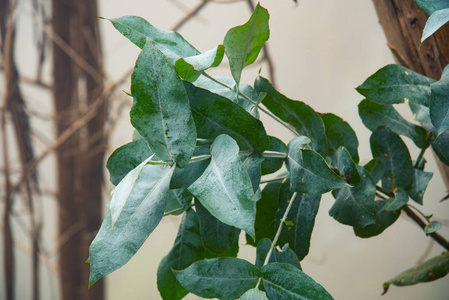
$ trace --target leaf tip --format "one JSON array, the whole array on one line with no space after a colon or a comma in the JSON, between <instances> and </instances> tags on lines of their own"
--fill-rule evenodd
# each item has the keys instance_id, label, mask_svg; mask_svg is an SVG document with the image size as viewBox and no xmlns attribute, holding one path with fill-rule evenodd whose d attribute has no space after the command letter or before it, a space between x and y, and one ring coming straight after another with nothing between
<instances>
[{"instance_id":1,"label":"leaf tip","mask_svg":"<svg viewBox=\"0 0 449 300\"><path fill-rule=\"evenodd\" d=\"M383 293L380 295L385 295L388 291L390 284L389 282L385 282L383 285L383 289L384 289Z\"/></svg>"}]
</instances>

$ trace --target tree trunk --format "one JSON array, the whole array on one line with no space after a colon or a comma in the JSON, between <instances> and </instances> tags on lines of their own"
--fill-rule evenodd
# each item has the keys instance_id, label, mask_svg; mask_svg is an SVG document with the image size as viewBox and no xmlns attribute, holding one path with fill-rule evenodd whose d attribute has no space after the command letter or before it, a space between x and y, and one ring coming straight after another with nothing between
<instances>
[{"instance_id":1,"label":"tree trunk","mask_svg":"<svg viewBox=\"0 0 449 300\"><path fill-rule=\"evenodd\" d=\"M430 37L420 46L422 34L424 27L428 17L418 6L413 0L373 0L379 19L381 25L385 33L389 46L392 51L397 63L424 75L437 80L440 79L443 70L449 61L449 23L438 30L435 34ZM439 168L447 189L449 190L449 167L437 160Z\"/></svg>"}]
</instances>

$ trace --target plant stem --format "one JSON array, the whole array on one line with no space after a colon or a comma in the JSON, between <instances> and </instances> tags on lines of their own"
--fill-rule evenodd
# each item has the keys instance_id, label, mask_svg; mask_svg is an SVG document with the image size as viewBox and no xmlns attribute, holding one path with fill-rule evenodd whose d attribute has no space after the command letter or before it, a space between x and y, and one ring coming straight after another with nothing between
<instances>
[{"instance_id":1,"label":"plant stem","mask_svg":"<svg viewBox=\"0 0 449 300\"><path fill-rule=\"evenodd\" d=\"M238 93L238 95L241 95L245 100L249 101L255 105L263 112L269 116L280 124L286 128L296 136L300 135L294 130L286 123L273 114L269 111L259 106L257 102L253 100L241 92L237 89ZM202 74L209 79L233 91L234 89L230 86L218 80L204 72Z\"/></svg>"},{"instance_id":2,"label":"plant stem","mask_svg":"<svg viewBox=\"0 0 449 300\"><path fill-rule=\"evenodd\" d=\"M176 212L180 211L184 209L184 207L179 207L179 208L172 210L168 212L165 212L163 215L164 217L168 215L170 215Z\"/></svg>"},{"instance_id":3,"label":"plant stem","mask_svg":"<svg viewBox=\"0 0 449 300\"><path fill-rule=\"evenodd\" d=\"M192 157L189 163L193 163L209 159L210 157L211 159L211 154L206 154L204 155L203 155Z\"/></svg>"},{"instance_id":4,"label":"plant stem","mask_svg":"<svg viewBox=\"0 0 449 300\"><path fill-rule=\"evenodd\" d=\"M423 158L423 156L427 148L424 148L423 150L422 148L417 159L415 163L414 168L418 168L418 167L420 163Z\"/></svg>"},{"instance_id":5,"label":"plant stem","mask_svg":"<svg viewBox=\"0 0 449 300\"><path fill-rule=\"evenodd\" d=\"M286 153L274 151L264 151L263 154L264 158L287 158L288 155ZM249 156L253 154L253 152L247 151L241 151L240 150L239 155L244 156Z\"/></svg>"},{"instance_id":6,"label":"plant stem","mask_svg":"<svg viewBox=\"0 0 449 300\"><path fill-rule=\"evenodd\" d=\"M280 181L284 180L287 176L281 176L283 177L278 177L270 179L262 180L261 179L260 184L263 184L273 182Z\"/></svg>"},{"instance_id":7,"label":"plant stem","mask_svg":"<svg viewBox=\"0 0 449 300\"><path fill-rule=\"evenodd\" d=\"M274 248L275 248L281 232L284 223L287 218L288 214L297 195L297 192L294 192L290 201L282 218L280 221L280 224L277 231L269 250L262 266L262 267L268 264L272 253ZM259 278L258 282L256 286L257 290L259 286L262 278Z\"/></svg>"},{"instance_id":8,"label":"plant stem","mask_svg":"<svg viewBox=\"0 0 449 300\"><path fill-rule=\"evenodd\" d=\"M406 204L406 206L407 206L414 209L416 211L424 218L425 218L428 224L431 224L431 222L430 222L428 217L422 212L417 208L409 204Z\"/></svg>"}]
</instances>

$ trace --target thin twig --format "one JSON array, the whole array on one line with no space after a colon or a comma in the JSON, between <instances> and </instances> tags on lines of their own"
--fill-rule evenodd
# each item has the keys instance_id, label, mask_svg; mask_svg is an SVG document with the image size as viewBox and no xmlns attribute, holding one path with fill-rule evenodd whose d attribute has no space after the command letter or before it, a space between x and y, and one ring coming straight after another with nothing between
<instances>
[{"instance_id":1,"label":"thin twig","mask_svg":"<svg viewBox=\"0 0 449 300\"><path fill-rule=\"evenodd\" d=\"M210 1L203 1L193 9L186 15L173 26L172 29L173 31L177 31L183 26L191 19L201 11L209 2Z\"/></svg>"}]
</instances>

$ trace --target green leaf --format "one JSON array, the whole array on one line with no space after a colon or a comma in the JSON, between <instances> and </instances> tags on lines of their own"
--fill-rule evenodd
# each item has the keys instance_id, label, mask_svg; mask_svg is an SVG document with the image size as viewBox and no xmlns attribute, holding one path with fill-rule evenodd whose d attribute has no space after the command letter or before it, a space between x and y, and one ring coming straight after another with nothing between
<instances>
[{"instance_id":1,"label":"green leaf","mask_svg":"<svg viewBox=\"0 0 449 300\"><path fill-rule=\"evenodd\" d=\"M149 39L154 42L156 47L174 64L180 57L188 57L200 54L201 53L191 45L178 33L171 31L166 31L158 29L153 26L145 20L139 17L131 16L125 16L123 17L109 20L119 32L140 48L144 48L148 38Z\"/></svg>"},{"instance_id":2,"label":"green leaf","mask_svg":"<svg viewBox=\"0 0 449 300\"><path fill-rule=\"evenodd\" d=\"M90 276L89 285L93 284L99 279L124 265L139 249L150 234L156 228L163 216L168 196L168 189L170 180L170 176L174 169L173 166L164 166L146 165L141 172L138 179L134 185L132 196L125 204L113 228L112 225L111 212L109 211L90 247Z\"/></svg>"},{"instance_id":3,"label":"green leaf","mask_svg":"<svg viewBox=\"0 0 449 300\"><path fill-rule=\"evenodd\" d=\"M204 259L204 250L199 233L199 223L195 211L191 209L188 209L183 216L178 231L178 233L173 246L169 253L164 257L159 265L157 272L157 281L158 289L163 299L182 299L189 292L183 288L176 279L171 269L178 270L183 269L195 262Z\"/></svg>"},{"instance_id":4,"label":"green leaf","mask_svg":"<svg viewBox=\"0 0 449 300\"><path fill-rule=\"evenodd\" d=\"M276 91L267 79L259 76L255 82L255 88L258 93L264 92L268 95L263 99L263 104L275 115L285 122L293 126L300 135L304 135L310 138L313 144L312 147L323 156L325 156L327 147L325 131L323 120L321 118L311 107L300 101L291 100L284 95Z\"/></svg>"},{"instance_id":5,"label":"green leaf","mask_svg":"<svg viewBox=\"0 0 449 300\"><path fill-rule=\"evenodd\" d=\"M333 299L331 295L319 284L307 275L295 267L288 264L276 263L271 263L261 268L264 286L267 294L270 299Z\"/></svg>"},{"instance_id":6,"label":"green leaf","mask_svg":"<svg viewBox=\"0 0 449 300\"><path fill-rule=\"evenodd\" d=\"M449 64L444 70L440 81L436 82L431 85L430 106L430 117L432 123L438 131L438 135L439 135L446 131L449 127ZM448 11L449 14L449 8Z\"/></svg>"},{"instance_id":7,"label":"green leaf","mask_svg":"<svg viewBox=\"0 0 449 300\"><path fill-rule=\"evenodd\" d=\"M121 180L132 170L153 154L151 150L145 140L141 139L129 143L122 146L117 149L112 153L107 162L107 168L110 174L110 180L114 185L118 185ZM158 160L157 158L153 157L154 160Z\"/></svg>"},{"instance_id":8,"label":"green leaf","mask_svg":"<svg viewBox=\"0 0 449 300\"><path fill-rule=\"evenodd\" d=\"M264 161L262 163L261 167L261 171L262 175L265 175L274 173L280 169L282 168L285 158L277 158L265 157ZM281 140L277 138L272 136L268 136L269 140L269 146L267 150L268 151L272 151L282 153L287 153L287 147Z\"/></svg>"},{"instance_id":9,"label":"green leaf","mask_svg":"<svg viewBox=\"0 0 449 300\"><path fill-rule=\"evenodd\" d=\"M447 165L449 165L449 131L446 131L441 134L431 143L432 147L435 152L435 153L440 160L441 161Z\"/></svg>"},{"instance_id":10,"label":"green leaf","mask_svg":"<svg viewBox=\"0 0 449 300\"><path fill-rule=\"evenodd\" d=\"M268 23L269 19L269 12L258 4L248 22L242 25L230 29L227 33L224 40L225 52L230 64L231 73L237 84L239 84L243 68L253 63L259 54L265 42L268 40L270 32Z\"/></svg>"},{"instance_id":11,"label":"green leaf","mask_svg":"<svg viewBox=\"0 0 449 300\"><path fill-rule=\"evenodd\" d=\"M426 225L426 228L425 226L424 231L426 235L429 235L435 232L441 228L442 226L440 222L436 221L431 221L431 223Z\"/></svg>"},{"instance_id":12,"label":"green leaf","mask_svg":"<svg viewBox=\"0 0 449 300\"><path fill-rule=\"evenodd\" d=\"M236 258L216 258L196 262L186 269L179 271L173 271L178 281L189 291L201 297L207 298L234 299L238 298L248 290L254 288L256 285L260 274L260 270L252 264L245 260Z\"/></svg>"},{"instance_id":13,"label":"green leaf","mask_svg":"<svg viewBox=\"0 0 449 300\"><path fill-rule=\"evenodd\" d=\"M422 43L440 28L449 22L449 8L438 10L431 14L426 23L421 40L421 44Z\"/></svg>"},{"instance_id":14,"label":"green leaf","mask_svg":"<svg viewBox=\"0 0 449 300\"><path fill-rule=\"evenodd\" d=\"M392 191L396 187L400 187L406 190L410 188L413 182L413 167L410 155L407 147L399 136L388 128L384 127L378 127L372 134L370 139L371 149L374 158L380 159L384 166L384 172L382 180L382 187L388 191Z\"/></svg>"},{"instance_id":15,"label":"green leaf","mask_svg":"<svg viewBox=\"0 0 449 300\"><path fill-rule=\"evenodd\" d=\"M333 163L336 168L337 168L339 172L341 177L347 182L351 184L355 184L359 183L361 179L358 171L357 166L352 159L351 155L347 149L343 147L341 147L335 151L335 159Z\"/></svg>"},{"instance_id":16,"label":"green leaf","mask_svg":"<svg viewBox=\"0 0 449 300\"><path fill-rule=\"evenodd\" d=\"M394 197L387 200L385 202L384 210L387 211L393 211L397 210L401 208L407 203L409 199L407 193L404 189L400 188L398 188L393 191Z\"/></svg>"},{"instance_id":17,"label":"green leaf","mask_svg":"<svg viewBox=\"0 0 449 300\"><path fill-rule=\"evenodd\" d=\"M200 226L201 238L203 242L204 247L211 251L215 253L222 253L228 251L234 243L236 234L241 232L234 227L223 223L209 213L207 209L195 198L195 206L198 216Z\"/></svg>"},{"instance_id":18,"label":"green leaf","mask_svg":"<svg viewBox=\"0 0 449 300\"><path fill-rule=\"evenodd\" d=\"M392 105L382 105L366 99L359 104L359 114L365 126L372 131L374 131L381 126L386 126L399 135L403 135L409 137L419 147L423 149L427 148L430 145L427 141L427 134L426 130L407 121L400 115Z\"/></svg>"},{"instance_id":19,"label":"green leaf","mask_svg":"<svg viewBox=\"0 0 449 300\"><path fill-rule=\"evenodd\" d=\"M397 65L387 65L368 78L363 84L356 88L357 91L368 99L381 104L395 104L411 102L428 106L430 93L430 84L434 82L434 80L401 66Z\"/></svg>"},{"instance_id":20,"label":"green leaf","mask_svg":"<svg viewBox=\"0 0 449 300\"><path fill-rule=\"evenodd\" d=\"M225 49L223 45L218 45L218 46L210 50L198 55L182 58L178 59L175 64L176 70L181 78L187 81L192 82L196 81L201 74L206 70L210 68L216 67L220 64L222 60L224 55Z\"/></svg>"},{"instance_id":21,"label":"green leaf","mask_svg":"<svg viewBox=\"0 0 449 300\"><path fill-rule=\"evenodd\" d=\"M311 237L320 203L321 195L297 194L286 219L294 224L290 226L287 225L285 229L281 231L278 242L278 245L288 244L296 254L300 262L308 254L310 246ZM290 190L290 183L287 181L282 184L279 199L279 207L276 216L276 225L279 226L280 220L285 213L286 208L291 200L292 194Z\"/></svg>"},{"instance_id":22,"label":"green leaf","mask_svg":"<svg viewBox=\"0 0 449 300\"><path fill-rule=\"evenodd\" d=\"M239 148L236 142L230 137L226 135L220 135L215 140L211 147L211 162L200 178L198 179L188 188L190 192L194 194L205 208L214 216L222 222L241 229L245 231L250 235L254 237L254 225L256 209L255 197L249 176L238 156Z\"/></svg>"},{"instance_id":23,"label":"green leaf","mask_svg":"<svg viewBox=\"0 0 449 300\"><path fill-rule=\"evenodd\" d=\"M445 276L449 273L449 252L445 252L440 255L429 259L423 263L420 264L403 272L394 278L385 283L384 284L384 293L386 293L388 289L390 284L398 286L408 286L424 282L428 282L436 280Z\"/></svg>"},{"instance_id":24,"label":"green leaf","mask_svg":"<svg viewBox=\"0 0 449 300\"><path fill-rule=\"evenodd\" d=\"M420 104L409 102L409 106L413 114L415 120L421 124L426 130L431 131L435 130L435 129L430 119L430 112L429 107L424 106Z\"/></svg>"},{"instance_id":25,"label":"green leaf","mask_svg":"<svg viewBox=\"0 0 449 300\"><path fill-rule=\"evenodd\" d=\"M382 179L384 172L384 166L381 160L374 158L372 160L367 163L364 167L364 168L371 176L373 180L374 184L376 184Z\"/></svg>"},{"instance_id":26,"label":"green leaf","mask_svg":"<svg viewBox=\"0 0 449 300\"><path fill-rule=\"evenodd\" d=\"M396 221L399 217L401 213L401 210L393 211L384 211L383 209L385 205L385 201L376 201L375 204L377 215L376 213L375 223L366 226L362 228L358 227L354 227L354 233L358 236L362 238L367 238L379 235Z\"/></svg>"},{"instance_id":27,"label":"green leaf","mask_svg":"<svg viewBox=\"0 0 449 300\"><path fill-rule=\"evenodd\" d=\"M174 68L164 55L153 44L150 39L143 49L137 60L131 79L131 91L135 100L130 114L132 124L146 140L153 151L162 161L174 161L181 168L187 165L193 153L196 142L196 134L195 125L190 111L189 100L184 87Z\"/></svg>"},{"instance_id":28,"label":"green leaf","mask_svg":"<svg viewBox=\"0 0 449 300\"><path fill-rule=\"evenodd\" d=\"M185 86L190 100L190 105L198 133L198 138L213 139L221 134L225 134L229 135L236 140L240 147L245 150L250 150L261 153L268 148L269 143L268 137L263 126L262 122L255 118L239 105L223 97L203 89L198 88L189 83L185 82Z\"/></svg>"},{"instance_id":29,"label":"green leaf","mask_svg":"<svg viewBox=\"0 0 449 300\"><path fill-rule=\"evenodd\" d=\"M210 159L206 159L194 162L190 162L188 165L183 168L176 167L172 179L170 183L170 189L175 189L184 188L190 186L195 180L199 178L210 163ZM193 154L194 157L199 156L206 155L210 154L210 145L198 145L198 141Z\"/></svg>"},{"instance_id":30,"label":"green leaf","mask_svg":"<svg viewBox=\"0 0 449 300\"><path fill-rule=\"evenodd\" d=\"M325 133L327 138L328 152L328 156L332 156L334 152L338 150L342 145L348 150L351 155L354 162L357 163L359 162L358 148L359 145L357 137L354 131L348 123L339 117L331 113L327 113L321 115L325 128Z\"/></svg>"},{"instance_id":31,"label":"green leaf","mask_svg":"<svg viewBox=\"0 0 449 300\"><path fill-rule=\"evenodd\" d=\"M334 189L337 189L350 186L331 170L324 159L315 151L307 149L300 149L304 143L303 137L299 137L290 141L288 145L288 157L286 161L286 166L291 174L291 178L292 190L300 193L317 194L322 194Z\"/></svg>"},{"instance_id":32,"label":"green leaf","mask_svg":"<svg viewBox=\"0 0 449 300\"><path fill-rule=\"evenodd\" d=\"M288 244L286 244L282 247L282 251L278 251L275 247L268 262L271 263L276 262L281 263L286 263L291 265L301 270L300 262L298 258L292 249L290 249ZM262 267L270 248L272 243L270 239L264 238L258 243L257 250L256 261L255 265L259 268Z\"/></svg>"},{"instance_id":33,"label":"green leaf","mask_svg":"<svg viewBox=\"0 0 449 300\"><path fill-rule=\"evenodd\" d=\"M362 167L358 167L359 174L361 175L361 181L353 187L348 187L334 191L334 196L336 201L329 211L329 215L339 222L348 225L362 228L375 222L376 214L374 203L376 188L372 179Z\"/></svg>"},{"instance_id":34,"label":"green leaf","mask_svg":"<svg viewBox=\"0 0 449 300\"><path fill-rule=\"evenodd\" d=\"M256 194L256 192L259 188L260 183L261 179L261 165L264 159L261 153L254 152L244 158L243 163L244 166L247 171L251 181L253 188L253 190Z\"/></svg>"},{"instance_id":35,"label":"green leaf","mask_svg":"<svg viewBox=\"0 0 449 300\"><path fill-rule=\"evenodd\" d=\"M429 15L438 10L449 8L449 1L447 0L415 0L415 2L419 5L421 9Z\"/></svg>"},{"instance_id":36,"label":"green leaf","mask_svg":"<svg viewBox=\"0 0 449 300\"><path fill-rule=\"evenodd\" d=\"M234 240L231 246L228 250L225 251L220 253L210 251L206 247L205 252L205 258L207 259L223 257L237 257L239 252L239 243L240 229L236 229L235 239Z\"/></svg>"},{"instance_id":37,"label":"green leaf","mask_svg":"<svg viewBox=\"0 0 449 300\"><path fill-rule=\"evenodd\" d=\"M165 214L179 215L180 214L184 212L189 206L192 201L193 197L193 196L186 188L183 188L179 189L169 190L169 196L167 202L167 204L165 210Z\"/></svg>"},{"instance_id":38,"label":"green leaf","mask_svg":"<svg viewBox=\"0 0 449 300\"><path fill-rule=\"evenodd\" d=\"M412 188L408 191L409 197L417 203L422 205L423 203L423 196L429 182L433 175L433 173L427 172L414 168L413 183Z\"/></svg>"},{"instance_id":39,"label":"green leaf","mask_svg":"<svg viewBox=\"0 0 449 300\"><path fill-rule=\"evenodd\" d=\"M266 293L257 289L251 289L247 291L240 297L240 300L268 300Z\"/></svg>"}]
</instances>

